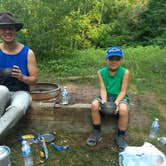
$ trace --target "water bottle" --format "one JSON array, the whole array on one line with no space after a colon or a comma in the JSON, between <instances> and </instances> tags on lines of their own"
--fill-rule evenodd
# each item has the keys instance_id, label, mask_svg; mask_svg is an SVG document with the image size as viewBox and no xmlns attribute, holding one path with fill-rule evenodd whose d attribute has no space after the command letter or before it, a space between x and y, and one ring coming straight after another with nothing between
<instances>
[{"instance_id":1,"label":"water bottle","mask_svg":"<svg viewBox=\"0 0 166 166\"><path fill-rule=\"evenodd\" d=\"M45 138L43 136L39 136L37 139L37 142L39 150L40 162L42 163L48 159L48 150L46 145Z\"/></svg>"},{"instance_id":2,"label":"water bottle","mask_svg":"<svg viewBox=\"0 0 166 166\"><path fill-rule=\"evenodd\" d=\"M166 145L166 137L159 137L157 140L159 141L164 145Z\"/></svg>"},{"instance_id":3,"label":"water bottle","mask_svg":"<svg viewBox=\"0 0 166 166\"><path fill-rule=\"evenodd\" d=\"M22 155L24 159L24 166L33 166L33 161L31 148L29 144L26 140L23 140L22 143Z\"/></svg>"},{"instance_id":4,"label":"water bottle","mask_svg":"<svg viewBox=\"0 0 166 166\"><path fill-rule=\"evenodd\" d=\"M62 95L62 103L63 105L67 105L68 103L68 94L69 96L67 89L67 87L64 87L64 88L61 95Z\"/></svg>"},{"instance_id":5,"label":"water bottle","mask_svg":"<svg viewBox=\"0 0 166 166\"><path fill-rule=\"evenodd\" d=\"M152 123L149 137L152 139L155 139L157 136L157 132L159 128L159 125L158 120L159 122L158 118L155 118L155 119Z\"/></svg>"}]
</instances>

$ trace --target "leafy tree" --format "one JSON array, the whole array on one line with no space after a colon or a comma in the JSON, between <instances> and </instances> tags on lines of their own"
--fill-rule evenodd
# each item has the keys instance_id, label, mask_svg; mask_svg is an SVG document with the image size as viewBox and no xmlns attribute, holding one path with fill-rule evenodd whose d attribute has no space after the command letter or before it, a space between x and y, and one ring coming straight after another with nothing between
<instances>
[{"instance_id":1,"label":"leafy tree","mask_svg":"<svg viewBox=\"0 0 166 166\"><path fill-rule=\"evenodd\" d=\"M158 44L165 45L166 43L166 11L166 4L164 0L157 1L153 0L150 0L148 6L148 10L142 15L143 23L141 27L143 30L141 34L140 35L140 40L143 41L147 41L148 44Z\"/></svg>"},{"instance_id":2,"label":"leafy tree","mask_svg":"<svg viewBox=\"0 0 166 166\"><path fill-rule=\"evenodd\" d=\"M166 41L166 33L165 29L166 19L166 5L165 0L157 1L153 0L83 0L32 0L0 0L0 11L11 11L17 18L17 19L24 22L24 28L18 35L18 39L24 43L30 45L40 59L50 58L54 57L58 58L66 54L70 55L74 49L84 49L92 47L100 47L104 48L113 45L135 45L140 44L144 45L153 44L165 45Z\"/></svg>"}]
</instances>

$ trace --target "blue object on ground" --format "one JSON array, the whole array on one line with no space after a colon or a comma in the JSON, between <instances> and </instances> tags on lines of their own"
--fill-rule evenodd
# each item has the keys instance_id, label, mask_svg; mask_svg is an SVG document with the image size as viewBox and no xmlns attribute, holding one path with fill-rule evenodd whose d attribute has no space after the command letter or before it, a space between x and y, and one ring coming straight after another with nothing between
<instances>
[{"instance_id":1,"label":"blue object on ground","mask_svg":"<svg viewBox=\"0 0 166 166\"><path fill-rule=\"evenodd\" d=\"M51 144L55 151L56 150L58 151L67 150L71 148L69 145L63 146L54 144L56 143L51 143Z\"/></svg>"}]
</instances>

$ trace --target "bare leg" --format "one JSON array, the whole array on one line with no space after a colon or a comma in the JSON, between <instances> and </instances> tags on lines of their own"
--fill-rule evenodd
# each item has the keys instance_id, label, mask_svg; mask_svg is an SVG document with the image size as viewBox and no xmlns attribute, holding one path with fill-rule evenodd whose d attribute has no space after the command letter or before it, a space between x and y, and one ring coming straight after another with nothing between
<instances>
[{"instance_id":1,"label":"bare leg","mask_svg":"<svg viewBox=\"0 0 166 166\"><path fill-rule=\"evenodd\" d=\"M91 115L93 124L97 125L100 124L101 124L101 119L99 109L99 104L97 100L95 100L92 102L91 109Z\"/></svg>"},{"instance_id":2,"label":"bare leg","mask_svg":"<svg viewBox=\"0 0 166 166\"><path fill-rule=\"evenodd\" d=\"M128 124L128 108L127 104L122 103L120 104L119 113L118 128L119 129L124 131L127 130Z\"/></svg>"},{"instance_id":3,"label":"bare leg","mask_svg":"<svg viewBox=\"0 0 166 166\"><path fill-rule=\"evenodd\" d=\"M127 147L127 143L125 139L125 131L127 130L128 124L128 108L127 104L122 103L120 104L119 113L118 128L118 132L115 138L115 141L118 146L119 153L120 152L121 152Z\"/></svg>"},{"instance_id":4,"label":"bare leg","mask_svg":"<svg viewBox=\"0 0 166 166\"><path fill-rule=\"evenodd\" d=\"M91 109L91 114L93 126L93 130L89 137L87 138L86 143L90 146L94 146L99 142L102 140L101 133L101 119L99 109L99 104L97 100L95 100L92 102Z\"/></svg>"}]
</instances>

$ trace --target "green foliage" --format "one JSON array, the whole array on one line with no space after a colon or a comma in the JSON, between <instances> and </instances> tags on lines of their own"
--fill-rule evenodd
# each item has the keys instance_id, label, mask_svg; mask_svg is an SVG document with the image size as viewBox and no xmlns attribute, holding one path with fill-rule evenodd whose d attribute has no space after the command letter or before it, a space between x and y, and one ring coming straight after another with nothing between
<instances>
[{"instance_id":1,"label":"green foliage","mask_svg":"<svg viewBox=\"0 0 166 166\"><path fill-rule=\"evenodd\" d=\"M159 1L151 0L150 0L148 4L147 9L141 16L142 24L140 24L139 29L140 32L137 38L143 43L146 44L156 44L165 45L166 43L165 36L166 38L165 28L166 22L165 17L166 19L166 11L165 13L166 8L166 4L164 0Z\"/></svg>"},{"instance_id":2,"label":"green foliage","mask_svg":"<svg viewBox=\"0 0 166 166\"><path fill-rule=\"evenodd\" d=\"M88 50L81 51L75 50L73 53L73 54L62 57L64 58L54 60L50 59L49 59L46 61L41 61L41 63L39 63L40 71L41 73L45 73L45 72L54 74L55 77L73 76L77 76L79 75L83 76L90 75L94 75L97 73L97 69L99 68L101 64L99 63L103 58L104 60L104 52L103 50L87 49ZM102 63L104 66L104 61Z\"/></svg>"},{"instance_id":3,"label":"green foliage","mask_svg":"<svg viewBox=\"0 0 166 166\"><path fill-rule=\"evenodd\" d=\"M159 93L163 92L162 93L166 92L164 87L166 80L165 74L164 74L166 70L166 59L164 55L166 51L166 49L156 46L152 46L144 47L140 46L138 47L125 49L126 56L125 61L127 66L131 71L132 76L131 78L134 83L137 87L138 91L143 91L149 89L147 90L154 91Z\"/></svg>"},{"instance_id":4,"label":"green foliage","mask_svg":"<svg viewBox=\"0 0 166 166\"><path fill-rule=\"evenodd\" d=\"M76 49L89 49L90 47L99 48L105 48L112 45L123 45L127 46L134 45L143 45L156 44L161 46L165 46L166 42L165 23L166 11L166 4L164 0L159 1L151 0L138 0L140 1L132 0L80 0L42 0L1 0L0 3L0 10L5 11L7 10L13 13L20 21L24 22L24 29L18 33L18 40L32 47L39 59L45 59L45 57L60 58L65 55L71 53Z\"/></svg>"},{"instance_id":5,"label":"green foliage","mask_svg":"<svg viewBox=\"0 0 166 166\"><path fill-rule=\"evenodd\" d=\"M166 59L164 55L166 54L166 48L162 48L158 46L148 46L144 47L138 46L134 48L132 47L128 47L124 48L124 52L125 56L123 63L123 65L127 67L131 72L131 81L132 83L131 90L137 93L146 90L154 91L159 93L166 94L165 86L166 78L165 74L166 68ZM47 81L55 81L58 77L79 76L96 75L98 69L103 67L106 65L105 60L105 50L99 49L92 49L94 48L81 51L76 50L73 54L67 55L62 58L57 60L49 59L45 61L39 61L40 80L42 80L46 75L50 75L50 78L47 78Z\"/></svg>"}]
</instances>

